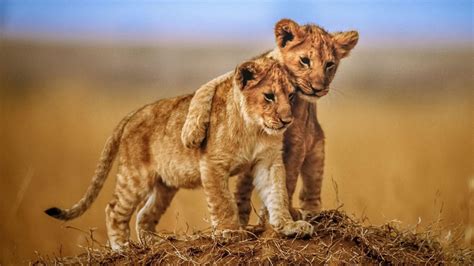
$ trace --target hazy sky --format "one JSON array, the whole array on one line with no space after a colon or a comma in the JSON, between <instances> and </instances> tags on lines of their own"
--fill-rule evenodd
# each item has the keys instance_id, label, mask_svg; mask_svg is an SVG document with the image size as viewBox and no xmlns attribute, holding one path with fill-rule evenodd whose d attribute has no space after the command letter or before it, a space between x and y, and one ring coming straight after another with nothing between
<instances>
[{"instance_id":1,"label":"hazy sky","mask_svg":"<svg viewBox=\"0 0 474 266\"><path fill-rule=\"evenodd\" d=\"M4 35L13 36L67 39L95 39L152 41L178 41L195 39L215 41L220 40L229 42L238 41L253 41L273 38L272 31L274 23L284 17L291 18L301 23L313 22L321 25L331 31L357 28L365 40L375 40L383 42L472 42L472 1L441 0L423 1L410 0L402 1L262 1L193 1L99 0L0 0L1 28Z\"/></svg>"}]
</instances>

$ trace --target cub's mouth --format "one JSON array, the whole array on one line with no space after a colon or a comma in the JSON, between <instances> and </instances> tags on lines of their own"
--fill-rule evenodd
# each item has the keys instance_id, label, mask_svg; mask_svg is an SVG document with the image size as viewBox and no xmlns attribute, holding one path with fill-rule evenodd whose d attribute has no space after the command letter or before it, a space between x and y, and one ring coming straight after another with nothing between
<instances>
[{"instance_id":1,"label":"cub's mouth","mask_svg":"<svg viewBox=\"0 0 474 266\"><path fill-rule=\"evenodd\" d=\"M288 128L289 124L287 125L283 125L279 127L273 127L268 125L264 123L264 129L269 133L273 134L277 134L282 133Z\"/></svg>"},{"instance_id":2,"label":"cub's mouth","mask_svg":"<svg viewBox=\"0 0 474 266\"><path fill-rule=\"evenodd\" d=\"M317 97L319 98L324 96L329 93L329 89L328 87L320 89L316 89L312 87L309 88L310 92L308 92L304 90L299 86L296 86L297 91L298 91L302 94L309 97Z\"/></svg>"}]
</instances>

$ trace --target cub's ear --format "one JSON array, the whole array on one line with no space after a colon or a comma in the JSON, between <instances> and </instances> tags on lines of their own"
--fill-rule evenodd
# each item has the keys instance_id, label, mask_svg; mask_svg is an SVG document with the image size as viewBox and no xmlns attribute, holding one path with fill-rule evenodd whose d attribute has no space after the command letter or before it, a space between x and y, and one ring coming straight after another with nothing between
<instances>
[{"instance_id":1,"label":"cub's ear","mask_svg":"<svg viewBox=\"0 0 474 266\"><path fill-rule=\"evenodd\" d=\"M303 41L304 33L300 25L292 20L288 19L283 19L276 23L275 28L275 36L277 44L280 49L289 48Z\"/></svg>"},{"instance_id":2,"label":"cub's ear","mask_svg":"<svg viewBox=\"0 0 474 266\"><path fill-rule=\"evenodd\" d=\"M333 39L335 43L336 52L337 52L339 58L343 58L348 56L351 50L355 47L358 42L359 38L359 35L357 31L345 31L347 32L342 32L334 33L333 35Z\"/></svg>"},{"instance_id":3,"label":"cub's ear","mask_svg":"<svg viewBox=\"0 0 474 266\"><path fill-rule=\"evenodd\" d=\"M259 82L261 73L262 71L260 66L256 63L252 61L247 62L243 63L237 67L235 75L235 79L236 83L240 88L242 90L249 88L255 85Z\"/></svg>"}]
</instances>

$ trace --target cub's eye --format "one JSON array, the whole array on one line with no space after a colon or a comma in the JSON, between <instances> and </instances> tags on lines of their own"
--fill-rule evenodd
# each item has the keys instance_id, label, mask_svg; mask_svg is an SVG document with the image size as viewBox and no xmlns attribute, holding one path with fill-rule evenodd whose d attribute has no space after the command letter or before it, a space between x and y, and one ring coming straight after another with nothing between
<instances>
[{"instance_id":1,"label":"cub's eye","mask_svg":"<svg viewBox=\"0 0 474 266\"><path fill-rule=\"evenodd\" d=\"M327 72L331 70L335 67L335 62L331 61L329 61L325 63L325 71Z\"/></svg>"},{"instance_id":2,"label":"cub's eye","mask_svg":"<svg viewBox=\"0 0 474 266\"><path fill-rule=\"evenodd\" d=\"M300 57L300 63L304 66L308 66L309 68L310 64L310 59L307 57Z\"/></svg>"},{"instance_id":3,"label":"cub's eye","mask_svg":"<svg viewBox=\"0 0 474 266\"><path fill-rule=\"evenodd\" d=\"M272 93L264 93L265 100L269 102L273 102L275 99L275 95Z\"/></svg>"},{"instance_id":4,"label":"cub's eye","mask_svg":"<svg viewBox=\"0 0 474 266\"><path fill-rule=\"evenodd\" d=\"M290 101L294 101L293 100L295 96L295 93L290 93L289 96L288 95Z\"/></svg>"}]
</instances>

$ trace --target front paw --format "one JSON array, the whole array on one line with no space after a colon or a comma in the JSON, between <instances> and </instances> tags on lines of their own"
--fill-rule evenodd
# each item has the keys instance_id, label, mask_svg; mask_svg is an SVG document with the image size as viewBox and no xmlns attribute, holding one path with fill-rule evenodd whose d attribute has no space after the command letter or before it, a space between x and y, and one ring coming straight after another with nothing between
<instances>
[{"instance_id":1,"label":"front paw","mask_svg":"<svg viewBox=\"0 0 474 266\"><path fill-rule=\"evenodd\" d=\"M223 229L219 230L214 230L213 235L214 239L220 242L225 243L233 243L243 241L249 239L249 235L247 231L240 229L235 230L231 229Z\"/></svg>"},{"instance_id":2,"label":"front paw","mask_svg":"<svg viewBox=\"0 0 474 266\"><path fill-rule=\"evenodd\" d=\"M285 224L281 229L277 230L277 232L285 236L291 237L295 237L299 238L308 237L312 235L314 230L313 226L309 223L305 221L290 221Z\"/></svg>"},{"instance_id":3,"label":"front paw","mask_svg":"<svg viewBox=\"0 0 474 266\"><path fill-rule=\"evenodd\" d=\"M183 129L181 138L183 143L186 148L191 149L196 149L200 147L205 138L206 134L205 130L196 129L190 130L185 130Z\"/></svg>"},{"instance_id":4,"label":"front paw","mask_svg":"<svg viewBox=\"0 0 474 266\"><path fill-rule=\"evenodd\" d=\"M111 242L110 244L110 248L115 252L123 252L130 248L130 244L129 241L127 241L122 243L116 242Z\"/></svg>"}]
</instances>

